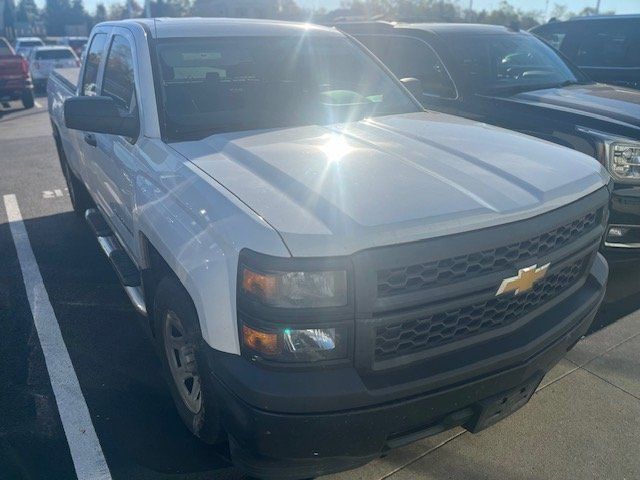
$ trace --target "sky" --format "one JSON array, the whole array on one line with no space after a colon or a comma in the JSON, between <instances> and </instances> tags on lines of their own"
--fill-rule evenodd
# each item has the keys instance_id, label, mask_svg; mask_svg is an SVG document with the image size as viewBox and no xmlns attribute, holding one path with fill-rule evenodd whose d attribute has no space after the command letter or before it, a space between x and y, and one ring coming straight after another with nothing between
<instances>
[{"instance_id":1,"label":"sky","mask_svg":"<svg viewBox=\"0 0 640 480\"><path fill-rule=\"evenodd\" d=\"M563 4L567 6L570 11L579 11L588 6L595 6L597 0L509 0L511 4L517 8L522 9L527 11L534 10L544 11L547 4L550 12L554 4ZM640 13L640 0L601 0L601 11L614 10L619 14L628 13ZM318 8L323 7L329 10L340 6L342 0L297 0L300 5L309 8ZM485 9L489 10L495 8L500 4L500 0L473 0L473 8L477 10ZM111 3L117 3L122 0L84 0L85 5L90 12L94 11L95 5L101 1L108 6ZM470 0L456 0L462 6L467 7ZM43 6L45 0L35 0L39 6Z\"/></svg>"}]
</instances>

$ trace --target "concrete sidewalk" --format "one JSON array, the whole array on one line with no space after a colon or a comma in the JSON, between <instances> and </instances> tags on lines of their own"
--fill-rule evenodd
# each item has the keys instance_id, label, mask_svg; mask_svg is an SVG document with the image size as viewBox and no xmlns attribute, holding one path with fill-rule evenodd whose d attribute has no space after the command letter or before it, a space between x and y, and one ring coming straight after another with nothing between
<instances>
[{"instance_id":1,"label":"concrete sidewalk","mask_svg":"<svg viewBox=\"0 0 640 480\"><path fill-rule=\"evenodd\" d=\"M463 479L522 480L545 479L619 479L634 480L640 478L640 310L640 266L631 266L613 269L606 302L593 327L595 331L581 341L546 377L528 405L500 423L476 435L457 429L421 441L396 451L359 469L322 478L326 480L385 479L401 480L412 479Z\"/></svg>"}]
</instances>

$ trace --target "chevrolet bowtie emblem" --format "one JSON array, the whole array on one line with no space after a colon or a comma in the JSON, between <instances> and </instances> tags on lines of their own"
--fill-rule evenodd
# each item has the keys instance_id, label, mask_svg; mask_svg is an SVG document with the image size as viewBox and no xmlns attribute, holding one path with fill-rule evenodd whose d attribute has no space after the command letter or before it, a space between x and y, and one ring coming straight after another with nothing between
<instances>
[{"instance_id":1,"label":"chevrolet bowtie emblem","mask_svg":"<svg viewBox=\"0 0 640 480\"><path fill-rule=\"evenodd\" d=\"M540 267L534 265L520 269L517 275L515 276L504 279L496 293L496 296L513 291L517 295L523 292L530 290L536 282L545 276L550 265L550 262Z\"/></svg>"}]
</instances>

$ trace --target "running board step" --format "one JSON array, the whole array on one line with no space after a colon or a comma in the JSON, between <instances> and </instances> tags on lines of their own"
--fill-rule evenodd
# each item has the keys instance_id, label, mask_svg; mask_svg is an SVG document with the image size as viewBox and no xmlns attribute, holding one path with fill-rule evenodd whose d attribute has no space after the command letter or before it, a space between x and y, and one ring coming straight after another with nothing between
<instances>
[{"instance_id":1,"label":"running board step","mask_svg":"<svg viewBox=\"0 0 640 480\"><path fill-rule=\"evenodd\" d=\"M85 214L85 218L94 233L98 237L105 237L112 236L113 234L110 228L98 210L94 208L86 210Z\"/></svg>"},{"instance_id":2,"label":"running board step","mask_svg":"<svg viewBox=\"0 0 640 480\"><path fill-rule=\"evenodd\" d=\"M96 235L99 245L109 260L134 307L140 314L146 316L147 312L141 282L140 273L136 266L129 256L124 250L115 236L100 214L96 209L90 209L85 212L85 217L87 221Z\"/></svg>"}]
</instances>

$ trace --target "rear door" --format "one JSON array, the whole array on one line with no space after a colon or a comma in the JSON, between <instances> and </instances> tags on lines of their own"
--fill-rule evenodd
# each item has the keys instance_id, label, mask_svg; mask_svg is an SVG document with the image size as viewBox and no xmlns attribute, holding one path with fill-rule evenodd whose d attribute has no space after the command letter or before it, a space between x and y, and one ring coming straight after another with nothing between
<instances>
[{"instance_id":1,"label":"rear door","mask_svg":"<svg viewBox=\"0 0 640 480\"><path fill-rule=\"evenodd\" d=\"M138 138L128 138L116 135L93 133L86 149L89 153L94 176L94 198L123 244L131 250L133 239L133 226L132 211L134 206L133 191L134 187L133 183L139 166L136 160L140 148L136 145ZM139 118L140 104L139 105L140 94L136 86L134 58L136 58L135 41L133 35L125 28L114 28L108 42L106 57L97 88L101 95L113 98L119 109L134 114Z\"/></svg>"},{"instance_id":2,"label":"rear door","mask_svg":"<svg viewBox=\"0 0 640 480\"><path fill-rule=\"evenodd\" d=\"M96 180L91 163L94 152L93 138L90 132L68 129L66 134L63 138L68 138L72 145L64 150L69 156L68 161L72 169L83 181L93 197L96 187ZM110 30L102 28L93 35L87 56L80 74L77 94L81 96L94 96L98 93L97 85L100 71L103 67L106 51L107 42ZM68 152L78 152L70 157Z\"/></svg>"}]
</instances>

